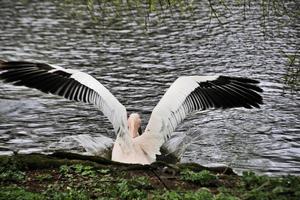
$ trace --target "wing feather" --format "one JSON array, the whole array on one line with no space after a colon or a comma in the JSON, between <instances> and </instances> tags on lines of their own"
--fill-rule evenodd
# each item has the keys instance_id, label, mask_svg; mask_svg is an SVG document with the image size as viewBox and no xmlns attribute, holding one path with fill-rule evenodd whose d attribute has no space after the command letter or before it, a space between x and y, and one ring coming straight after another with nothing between
<instances>
[{"instance_id":1,"label":"wing feather","mask_svg":"<svg viewBox=\"0 0 300 200\"><path fill-rule=\"evenodd\" d=\"M53 94L64 97L71 100L94 104L109 120L113 125L115 131L119 136L128 135L123 133L128 132L127 121L127 113L125 108L103 85L90 75L76 70L69 69L65 69L59 66L40 63L21 61L8 61L0 60L0 79L2 79L6 82L11 82L15 85L28 87L37 89L43 92Z\"/></svg>"},{"instance_id":2,"label":"wing feather","mask_svg":"<svg viewBox=\"0 0 300 200\"><path fill-rule=\"evenodd\" d=\"M170 87L153 110L144 134L140 138L141 143L148 141L154 141L151 148L148 147L148 152L159 152L159 149L164 142L169 138L171 134L176 128L185 118L189 114L195 111L221 108L223 109L237 107L244 107L249 109L253 107L259 108L259 105L263 103L261 95L258 93L263 91L258 85L258 81L246 78L222 76L188 76L186 77L179 77Z\"/></svg>"}]
</instances>

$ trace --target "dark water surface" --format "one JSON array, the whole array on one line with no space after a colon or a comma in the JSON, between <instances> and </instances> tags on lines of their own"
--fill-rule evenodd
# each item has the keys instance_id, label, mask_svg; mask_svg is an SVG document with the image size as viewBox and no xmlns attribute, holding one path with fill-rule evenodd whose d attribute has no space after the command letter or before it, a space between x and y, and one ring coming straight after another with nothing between
<instances>
[{"instance_id":1,"label":"dark water surface","mask_svg":"<svg viewBox=\"0 0 300 200\"><path fill-rule=\"evenodd\" d=\"M199 113L188 118L177 130L178 134L186 134L193 138L182 159L183 162L197 162L204 165L219 164L229 165L238 171L250 169L258 172L274 174L300 174L300 95L292 92L283 83L287 60L282 52L292 54L299 48L300 38L300 22L290 20L286 17L276 17L271 15L269 20L264 23L258 8L252 7L246 11L246 20L242 9L233 9L222 18L224 25L220 26L216 19L210 19L208 7L204 4L194 11L194 15L186 17L175 14L171 17L165 13L163 17L153 16L148 20L148 31L136 21L143 20L135 18L131 11L124 11L122 17L95 27L86 16L81 19L72 19L67 14L68 10L64 10L55 3L40 1L19 1L1 0L0 13L0 58L11 60L24 60L44 61L64 67L78 69L91 74L110 90L127 108L129 113L134 111L142 114L144 128L152 110L170 84L180 75L205 75L220 74L250 77L261 81L260 85L264 90L263 94L265 105L260 109L236 109ZM50 144L70 135L87 134L94 136L101 134L114 138L112 126L93 106L72 102L23 87L17 87L0 82L0 154L10 154L14 151L26 152L45 151Z\"/></svg>"}]
</instances>

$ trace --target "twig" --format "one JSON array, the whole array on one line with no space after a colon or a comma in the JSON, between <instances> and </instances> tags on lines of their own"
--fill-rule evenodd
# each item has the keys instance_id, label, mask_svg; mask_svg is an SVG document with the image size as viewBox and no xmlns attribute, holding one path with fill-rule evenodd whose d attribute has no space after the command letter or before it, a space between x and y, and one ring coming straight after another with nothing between
<instances>
[{"instance_id":1,"label":"twig","mask_svg":"<svg viewBox=\"0 0 300 200\"><path fill-rule=\"evenodd\" d=\"M215 19L216 17L220 25L223 25L221 21L218 16L217 12L213 6L211 0L208 0L211 13L215 16Z\"/></svg>"},{"instance_id":2,"label":"twig","mask_svg":"<svg viewBox=\"0 0 300 200\"><path fill-rule=\"evenodd\" d=\"M158 179L169 192L170 190L166 184L165 183L160 177L154 170L155 169L150 168L150 170Z\"/></svg>"}]
</instances>

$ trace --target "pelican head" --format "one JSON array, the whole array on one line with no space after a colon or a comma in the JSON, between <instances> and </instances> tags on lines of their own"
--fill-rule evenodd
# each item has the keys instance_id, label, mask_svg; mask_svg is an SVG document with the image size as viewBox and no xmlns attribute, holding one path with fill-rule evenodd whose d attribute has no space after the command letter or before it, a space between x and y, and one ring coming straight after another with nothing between
<instances>
[{"instance_id":1,"label":"pelican head","mask_svg":"<svg viewBox=\"0 0 300 200\"><path fill-rule=\"evenodd\" d=\"M142 134L141 124L141 120L140 115L136 113L132 113L132 115L131 113L128 119L128 124L130 135L133 139L134 138Z\"/></svg>"}]
</instances>

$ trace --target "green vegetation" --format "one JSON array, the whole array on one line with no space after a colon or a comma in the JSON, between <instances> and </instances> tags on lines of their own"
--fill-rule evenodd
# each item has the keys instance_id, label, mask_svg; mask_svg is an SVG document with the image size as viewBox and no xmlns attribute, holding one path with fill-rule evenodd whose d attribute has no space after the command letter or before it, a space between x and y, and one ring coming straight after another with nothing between
<instances>
[{"instance_id":1,"label":"green vegetation","mask_svg":"<svg viewBox=\"0 0 300 200\"><path fill-rule=\"evenodd\" d=\"M229 14L233 14L232 8L237 9L243 9L244 17L245 19L247 16L246 12L253 7L259 7L263 22L271 15L278 16L287 16L291 18L295 18L300 15L300 10L295 10L291 3L296 3L296 1L272 0L264 0L258 1L242 0L205 0L201 2L190 0L149 0L145 1L141 0L129 0L125 1L115 0L65 0L63 4L64 8L69 10L73 17L78 17L83 13L87 12L93 22L102 23L106 21L106 20L111 21L118 17L122 17L124 11L132 10L131 11L134 20L138 20L136 17L143 19L146 25L150 17L154 18L158 16L167 17L174 17L178 15L182 17L187 16L192 16L197 6L207 7L209 11L207 14L212 18L216 18L221 24L222 22L221 18ZM83 6L85 7L78 7Z\"/></svg>"},{"instance_id":2,"label":"green vegetation","mask_svg":"<svg viewBox=\"0 0 300 200\"><path fill-rule=\"evenodd\" d=\"M182 180L189 181L203 185L211 184L217 180L217 176L213 174L209 171L207 170L203 170L200 172L194 172L190 170L185 170L181 172L181 176Z\"/></svg>"},{"instance_id":3,"label":"green vegetation","mask_svg":"<svg viewBox=\"0 0 300 200\"><path fill-rule=\"evenodd\" d=\"M285 84L289 85L293 90L298 91L300 86L300 58L299 51L294 54L290 55L285 55L287 58L287 66L286 75L284 76L284 80Z\"/></svg>"},{"instance_id":4,"label":"green vegetation","mask_svg":"<svg viewBox=\"0 0 300 200\"><path fill-rule=\"evenodd\" d=\"M14 200L12 199L19 200L36 200L43 199L43 195L37 193L29 192L24 189L20 187L14 186L9 186L7 187L0 187L0 199L3 200Z\"/></svg>"},{"instance_id":5,"label":"green vegetation","mask_svg":"<svg viewBox=\"0 0 300 200\"><path fill-rule=\"evenodd\" d=\"M0 182L6 182L4 181L15 182L24 180L25 176L25 172L20 171L19 169L18 162L16 162L16 160L8 158L10 157L5 157L3 158L2 158L0 166Z\"/></svg>"},{"instance_id":6,"label":"green vegetation","mask_svg":"<svg viewBox=\"0 0 300 200\"><path fill-rule=\"evenodd\" d=\"M296 200L300 199L300 177L293 176L277 177L259 176L251 172L244 172L242 176L237 176L228 169L226 174L224 169L210 169L194 164L182 164L172 166L159 162L149 166L121 164L110 161L87 156L77 156L73 154L49 155L50 156L34 154L28 155L0 156L1 176L0 185L0 199L66 199L70 200L74 199L143 199L166 200L170 199L209 200L267 199L278 200ZM177 173L171 173L164 168L170 168Z\"/></svg>"}]
</instances>

